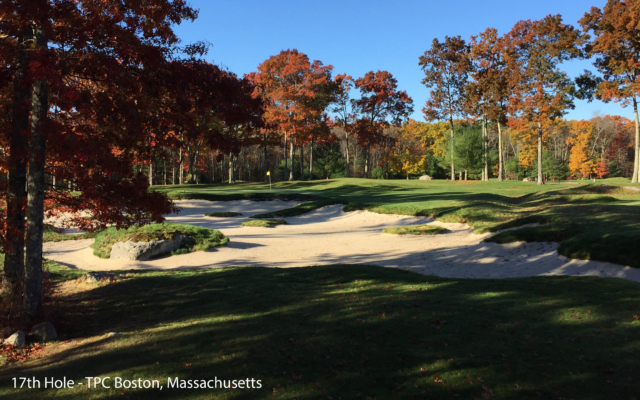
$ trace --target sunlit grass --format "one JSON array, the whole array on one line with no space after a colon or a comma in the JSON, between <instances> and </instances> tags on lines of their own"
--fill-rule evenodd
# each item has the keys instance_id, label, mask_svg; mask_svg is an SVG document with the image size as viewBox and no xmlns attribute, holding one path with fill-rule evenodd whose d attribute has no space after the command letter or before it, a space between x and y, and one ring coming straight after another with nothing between
<instances>
[{"instance_id":1,"label":"sunlit grass","mask_svg":"<svg viewBox=\"0 0 640 400\"><path fill-rule=\"evenodd\" d=\"M248 227L271 227L279 225L285 225L288 223L284 220L280 219L256 219L254 220L249 220L241 222L241 226Z\"/></svg>"}]
</instances>

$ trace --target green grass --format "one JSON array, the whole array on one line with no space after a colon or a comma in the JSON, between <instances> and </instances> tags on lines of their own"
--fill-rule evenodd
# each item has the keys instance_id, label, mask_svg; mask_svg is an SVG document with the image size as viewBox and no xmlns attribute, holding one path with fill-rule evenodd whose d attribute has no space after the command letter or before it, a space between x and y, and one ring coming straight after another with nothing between
<instances>
[{"instance_id":1,"label":"green grass","mask_svg":"<svg viewBox=\"0 0 640 400\"><path fill-rule=\"evenodd\" d=\"M97 234L97 232L89 233L89 232L73 234L64 234L59 232L54 228L50 225L46 224L44 225L43 242L57 242L69 240L74 240L87 239L94 238Z\"/></svg>"},{"instance_id":2,"label":"green grass","mask_svg":"<svg viewBox=\"0 0 640 400\"><path fill-rule=\"evenodd\" d=\"M278 216L293 216L322 204L345 204L344 211L363 210L381 213L432 217L443 222L468 223L476 233L495 232L502 229L518 227L531 223L544 224L537 227L526 227L499 234L489 239L499 242L518 240L535 241L556 241L560 243L559 252L567 257L606 261L640 267L640 206L640 192L624 188L628 186L639 187L622 178L600 180L595 183L588 181L552 182L540 186L530 182L506 181L502 182L462 181L374 180L347 178L307 182L280 182L273 184L273 190L263 184L175 186L160 186L154 188L174 198L198 198L212 200L252 199L257 200L280 199L296 200L306 203L289 209L278 211Z\"/></svg>"},{"instance_id":3,"label":"green grass","mask_svg":"<svg viewBox=\"0 0 640 400\"><path fill-rule=\"evenodd\" d=\"M51 397L71 400L124 398L141 399L432 399L639 399L640 342L636 339L640 323L633 317L640 314L640 288L637 283L613 279L574 277L547 277L495 280L444 279L380 267L338 265L292 269L250 268L207 270L131 272L114 284L98 285L90 291L72 293L56 301L66 320L58 329L60 338L55 355L15 365L5 365L0 373L0 397L16 400ZM261 379L264 389L244 390L168 390L166 377L186 379ZM162 379L164 390L87 389L86 376ZM44 377L67 377L86 384L73 390L11 389L13 376L33 376L44 382ZM109 332L120 332L114 339L103 336ZM56 275L76 273L61 269Z\"/></svg>"},{"instance_id":4,"label":"green grass","mask_svg":"<svg viewBox=\"0 0 640 400\"><path fill-rule=\"evenodd\" d=\"M340 204L335 201L330 199L324 199L322 200L318 200L307 202L285 209L267 213L257 214L250 217L251 218L267 219L274 218L284 218L297 216L329 205Z\"/></svg>"},{"instance_id":5,"label":"green grass","mask_svg":"<svg viewBox=\"0 0 640 400\"><path fill-rule=\"evenodd\" d=\"M98 233L95 237L95 241L91 246L95 255L102 258L109 258L112 246L118 242L131 240L134 242L141 242L157 240L170 239L177 235L186 235L191 237L192 241L185 246L171 253L172 254L179 254L196 251L206 251L213 247L226 244L229 240L221 232L217 230L186 225L170 223L162 223L160 224L149 224L141 226L133 226L127 229L117 229L114 227L110 227Z\"/></svg>"},{"instance_id":6,"label":"green grass","mask_svg":"<svg viewBox=\"0 0 640 400\"><path fill-rule=\"evenodd\" d=\"M271 227L279 225L285 225L288 223L284 220L278 219L260 219L256 220L251 220L243 221L240 226L249 227Z\"/></svg>"},{"instance_id":7,"label":"green grass","mask_svg":"<svg viewBox=\"0 0 640 400\"><path fill-rule=\"evenodd\" d=\"M402 235L435 235L443 233L447 231L445 228L437 226L427 225L411 225L407 226L404 226L387 228L383 229L383 233Z\"/></svg>"},{"instance_id":8,"label":"green grass","mask_svg":"<svg viewBox=\"0 0 640 400\"><path fill-rule=\"evenodd\" d=\"M241 213L231 212L213 212L205 214L205 216L212 217L231 217L242 216L242 214Z\"/></svg>"}]
</instances>

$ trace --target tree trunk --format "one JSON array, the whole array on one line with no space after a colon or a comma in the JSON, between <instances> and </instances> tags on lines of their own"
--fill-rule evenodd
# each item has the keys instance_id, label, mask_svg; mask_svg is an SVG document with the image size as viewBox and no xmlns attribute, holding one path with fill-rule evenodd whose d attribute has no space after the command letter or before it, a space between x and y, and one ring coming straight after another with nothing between
<instances>
[{"instance_id":1,"label":"tree trunk","mask_svg":"<svg viewBox=\"0 0 640 400\"><path fill-rule=\"evenodd\" d=\"M345 129L346 150L346 177L350 177L350 158L349 149L348 132L347 134Z\"/></svg>"},{"instance_id":2,"label":"tree trunk","mask_svg":"<svg viewBox=\"0 0 640 400\"><path fill-rule=\"evenodd\" d=\"M15 65L11 124L9 142L8 181L6 200L7 205L6 240L3 289L9 302L16 305L20 299L24 277L24 264L26 185L28 150L27 130L29 125L30 99L31 88L25 84L25 76L29 61L28 49L32 26L27 26L18 38L17 56Z\"/></svg>"},{"instance_id":3,"label":"tree trunk","mask_svg":"<svg viewBox=\"0 0 640 400\"><path fill-rule=\"evenodd\" d=\"M288 176L288 168L287 149L287 132L285 132L284 135L284 141L283 156L284 162L285 160L284 166L283 181L286 181Z\"/></svg>"},{"instance_id":4,"label":"tree trunk","mask_svg":"<svg viewBox=\"0 0 640 400\"><path fill-rule=\"evenodd\" d=\"M266 173L268 170L267 148L266 141L266 134L263 134L263 142L264 142L263 146L263 150L264 160L263 159L264 165L264 172L263 170L264 182L267 183L268 181L268 175L267 177Z\"/></svg>"},{"instance_id":5,"label":"tree trunk","mask_svg":"<svg viewBox=\"0 0 640 400\"><path fill-rule=\"evenodd\" d=\"M450 125L451 145L451 180L455 182L455 177L454 156L454 128L453 123L452 116L450 113L450 120L449 118Z\"/></svg>"},{"instance_id":6,"label":"tree trunk","mask_svg":"<svg viewBox=\"0 0 640 400\"><path fill-rule=\"evenodd\" d=\"M364 178L368 178L369 176L369 169L370 149L370 142L367 142L367 145L365 151L365 159L364 174Z\"/></svg>"},{"instance_id":7,"label":"tree trunk","mask_svg":"<svg viewBox=\"0 0 640 400\"><path fill-rule=\"evenodd\" d=\"M287 180L291 181L295 178L293 177L294 163L294 147L293 138L290 138L290 151L289 155L290 163L291 166L289 172L289 179Z\"/></svg>"},{"instance_id":8,"label":"tree trunk","mask_svg":"<svg viewBox=\"0 0 640 400\"><path fill-rule=\"evenodd\" d=\"M483 115L483 155L484 159L483 178L484 181L489 181L489 177L488 172L489 174L488 159L488 132L487 125L486 116Z\"/></svg>"},{"instance_id":9,"label":"tree trunk","mask_svg":"<svg viewBox=\"0 0 640 400\"><path fill-rule=\"evenodd\" d=\"M48 83L46 78L38 78L33 85L31 108L31 130L28 181L27 220L25 277L24 310L27 320L33 322L42 310L42 275L43 255L44 207L46 146L45 129L47 120L48 104ZM42 50L47 48L47 43L42 25L34 29L35 48Z\"/></svg>"},{"instance_id":10,"label":"tree trunk","mask_svg":"<svg viewBox=\"0 0 640 400\"><path fill-rule=\"evenodd\" d=\"M503 156L501 126L500 122L498 121L497 125L498 129L498 140L499 164L497 181L502 181L503 179Z\"/></svg>"},{"instance_id":11,"label":"tree trunk","mask_svg":"<svg viewBox=\"0 0 640 400\"><path fill-rule=\"evenodd\" d=\"M310 151L309 173L309 180L311 181L314 179L313 174L313 163L314 143L314 137L312 136ZM348 161L347 164L348 166Z\"/></svg>"},{"instance_id":12,"label":"tree trunk","mask_svg":"<svg viewBox=\"0 0 640 400\"><path fill-rule=\"evenodd\" d=\"M543 185L544 183L543 179L542 162L542 129L541 124L542 123L538 122L538 179L537 184L539 185Z\"/></svg>"},{"instance_id":13,"label":"tree trunk","mask_svg":"<svg viewBox=\"0 0 640 400\"><path fill-rule=\"evenodd\" d=\"M632 179L632 183L639 183L640 163L640 124L638 114L638 109L637 100L635 96L633 98L634 113L635 127L635 137L634 160L634 167Z\"/></svg>"},{"instance_id":14,"label":"tree trunk","mask_svg":"<svg viewBox=\"0 0 640 400\"><path fill-rule=\"evenodd\" d=\"M172 185L175 185L175 164L172 168Z\"/></svg>"},{"instance_id":15,"label":"tree trunk","mask_svg":"<svg viewBox=\"0 0 640 400\"><path fill-rule=\"evenodd\" d=\"M234 175L233 160L233 154L231 153L229 153L229 179L228 183L230 184L235 183Z\"/></svg>"},{"instance_id":16,"label":"tree trunk","mask_svg":"<svg viewBox=\"0 0 640 400\"><path fill-rule=\"evenodd\" d=\"M192 179L195 184L198 184L198 174L199 156L201 144L198 144L197 147L196 151L194 164L192 176Z\"/></svg>"},{"instance_id":17,"label":"tree trunk","mask_svg":"<svg viewBox=\"0 0 640 400\"><path fill-rule=\"evenodd\" d=\"M179 151L179 156L178 175L179 185L182 185L183 183L183 161L184 157L182 148L180 148Z\"/></svg>"},{"instance_id":18,"label":"tree trunk","mask_svg":"<svg viewBox=\"0 0 640 400\"><path fill-rule=\"evenodd\" d=\"M304 180L304 145L300 146L300 179L301 181Z\"/></svg>"},{"instance_id":19,"label":"tree trunk","mask_svg":"<svg viewBox=\"0 0 640 400\"><path fill-rule=\"evenodd\" d=\"M153 186L153 160L150 160L149 169L149 186Z\"/></svg>"}]
</instances>

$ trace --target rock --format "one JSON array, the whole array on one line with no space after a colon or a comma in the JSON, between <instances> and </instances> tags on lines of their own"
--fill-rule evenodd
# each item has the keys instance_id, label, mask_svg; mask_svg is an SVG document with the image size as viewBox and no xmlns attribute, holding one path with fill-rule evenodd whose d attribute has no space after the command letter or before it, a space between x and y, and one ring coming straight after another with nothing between
<instances>
[{"instance_id":1,"label":"rock","mask_svg":"<svg viewBox=\"0 0 640 400\"><path fill-rule=\"evenodd\" d=\"M424 175L420 176L419 180L432 180L432 177L428 175Z\"/></svg>"},{"instance_id":2,"label":"rock","mask_svg":"<svg viewBox=\"0 0 640 400\"><path fill-rule=\"evenodd\" d=\"M99 272L89 272L79 278L78 280L81 281L89 283L96 283L102 280L106 280L110 281L113 277L114 279L114 274L105 273Z\"/></svg>"},{"instance_id":3,"label":"rock","mask_svg":"<svg viewBox=\"0 0 640 400\"><path fill-rule=\"evenodd\" d=\"M191 240L191 236L181 235L177 235L172 239L143 242L133 242L129 240L125 242L118 242L113 245L110 255L110 259L139 260L146 260L178 249Z\"/></svg>"},{"instance_id":4,"label":"rock","mask_svg":"<svg viewBox=\"0 0 640 400\"><path fill-rule=\"evenodd\" d=\"M32 327L31 332L30 330L29 335L33 337L37 341L42 342L46 342L54 340L58 337L55 328L51 323L47 322L42 322Z\"/></svg>"},{"instance_id":5,"label":"rock","mask_svg":"<svg viewBox=\"0 0 640 400\"><path fill-rule=\"evenodd\" d=\"M13 334L6 339L4 340L3 344L6 345L11 345L16 348L19 348L23 347L26 343L26 339L25 334L23 331L19 330Z\"/></svg>"},{"instance_id":6,"label":"rock","mask_svg":"<svg viewBox=\"0 0 640 400\"><path fill-rule=\"evenodd\" d=\"M525 178L524 177L523 182L530 182L533 180L529 178Z\"/></svg>"}]
</instances>

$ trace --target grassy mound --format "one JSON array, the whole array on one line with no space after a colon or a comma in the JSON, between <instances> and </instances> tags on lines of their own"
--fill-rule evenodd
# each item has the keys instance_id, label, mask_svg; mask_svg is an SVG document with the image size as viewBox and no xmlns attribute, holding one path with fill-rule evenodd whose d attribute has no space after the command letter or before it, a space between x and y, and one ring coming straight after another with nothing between
<instances>
[{"instance_id":1,"label":"grassy mound","mask_svg":"<svg viewBox=\"0 0 640 400\"><path fill-rule=\"evenodd\" d=\"M118 229L111 227L97 234L94 242L91 246L95 255L101 258L109 258L112 246L116 243L130 240L134 242L141 242L170 239L177 235L186 235L191 237L192 241L184 247L173 252L170 254L181 254L196 251L205 251L213 247L226 244L229 240L221 232L217 230L186 225L170 223L163 223L159 224L151 224L140 226L133 226L127 229Z\"/></svg>"},{"instance_id":2,"label":"grassy mound","mask_svg":"<svg viewBox=\"0 0 640 400\"><path fill-rule=\"evenodd\" d=\"M240 226L251 227L270 227L280 225L285 225L288 223L284 220L278 219L260 219L256 220L251 220L243 221Z\"/></svg>"},{"instance_id":3,"label":"grassy mound","mask_svg":"<svg viewBox=\"0 0 640 400\"><path fill-rule=\"evenodd\" d=\"M637 380L640 363L640 350L636 338L640 323L633 315L640 315L639 283L616 279L572 277L543 277L512 279L454 279L420 275L393 269L369 266L339 265L303 268L232 268L201 270L131 272L117 283L63 296L56 301L68 328L56 325L61 343L50 344L45 358L4 366L0 398L27 400L52 396L62 399L102 399L119 397L124 390L91 389L76 385L75 389L13 389L11 376L66 377L83 382L84 376L118 376L128 380L163 379L164 390L127 389L131 399L329 399L426 399L629 399L640 396ZM168 390L166 377L185 379L215 379L261 379L262 389ZM121 332L118 336L105 339L108 332Z\"/></svg>"},{"instance_id":4,"label":"grassy mound","mask_svg":"<svg viewBox=\"0 0 640 400\"><path fill-rule=\"evenodd\" d=\"M446 229L442 227L430 225L421 225L413 225L397 227L385 228L382 233L402 235L435 235L440 234L446 232Z\"/></svg>"},{"instance_id":5,"label":"grassy mound","mask_svg":"<svg viewBox=\"0 0 640 400\"><path fill-rule=\"evenodd\" d=\"M210 217L231 217L242 216L242 214L241 213L231 212L213 212L205 214L205 216Z\"/></svg>"}]
</instances>

